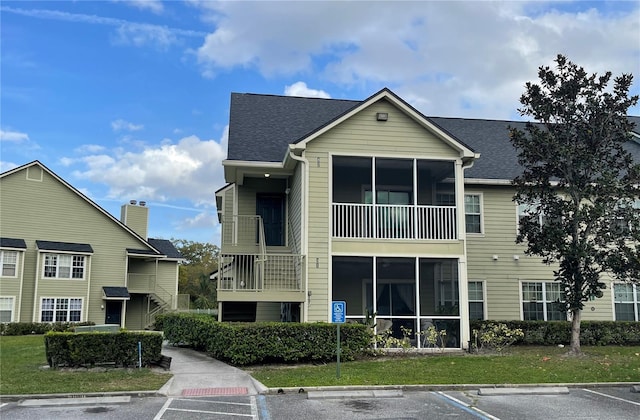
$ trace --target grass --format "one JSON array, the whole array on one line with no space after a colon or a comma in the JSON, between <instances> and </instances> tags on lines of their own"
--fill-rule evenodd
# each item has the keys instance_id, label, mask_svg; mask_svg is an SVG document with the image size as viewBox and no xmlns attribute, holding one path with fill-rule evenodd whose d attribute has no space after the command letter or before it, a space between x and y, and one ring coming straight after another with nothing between
<instances>
[{"instance_id":1,"label":"grass","mask_svg":"<svg viewBox=\"0 0 640 420\"><path fill-rule=\"evenodd\" d=\"M75 393L129 391L158 390L172 375L168 373L157 373L145 368L141 369L111 369L104 372L52 370L41 368L47 365L46 361L43 335L34 336L0 336L0 395L34 394Z\"/></svg>"},{"instance_id":2,"label":"grass","mask_svg":"<svg viewBox=\"0 0 640 420\"><path fill-rule=\"evenodd\" d=\"M389 356L372 359L341 363L340 378L336 378L336 364L292 366L263 366L246 368L254 377L268 387L299 387L345 385L354 385L479 384L573 383L610 382L640 382L640 347L583 347L584 357L574 358L566 356L567 349L555 347L513 347L502 355L413 355Z\"/></svg>"}]
</instances>

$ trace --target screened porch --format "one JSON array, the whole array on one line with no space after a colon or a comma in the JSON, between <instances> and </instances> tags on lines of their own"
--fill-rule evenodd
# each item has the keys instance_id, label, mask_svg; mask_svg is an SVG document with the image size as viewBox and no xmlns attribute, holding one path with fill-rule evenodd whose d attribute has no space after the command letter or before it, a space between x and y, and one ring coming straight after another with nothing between
<instances>
[{"instance_id":1,"label":"screened porch","mask_svg":"<svg viewBox=\"0 0 640 420\"><path fill-rule=\"evenodd\" d=\"M333 256L332 261L332 300L345 301L347 309L346 318L348 322L365 322L367 317L375 316L376 324L385 326L391 336L402 339L406 334L414 347L421 348L431 347L425 339L425 332L432 326L438 331L446 330L445 342L440 345L449 348L461 348L459 281L457 259Z\"/></svg>"},{"instance_id":2,"label":"screened porch","mask_svg":"<svg viewBox=\"0 0 640 420\"><path fill-rule=\"evenodd\" d=\"M404 239L440 240L454 240L458 238L456 214L455 173L455 162L433 160L338 156L334 156L332 166L333 179L332 184L332 236L338 238Z\"/></svg>"}]
</instances>

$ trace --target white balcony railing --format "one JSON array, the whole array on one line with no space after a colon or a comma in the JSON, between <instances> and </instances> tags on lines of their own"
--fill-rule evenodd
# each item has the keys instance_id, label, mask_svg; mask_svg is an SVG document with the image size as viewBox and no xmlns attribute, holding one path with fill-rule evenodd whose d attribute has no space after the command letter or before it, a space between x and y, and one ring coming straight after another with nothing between
<instances>
[{"instance_id":1,"label":"white balcony railing","mask_svg":"<svg viewBox=\"0 0 640 420\"><path fill-rule=\"evenodd\" d=\"M452 206L430 206L363 204L353 204L333 203L333 237L342 238L398 239L451 240L455 240L457 236L456 208Z\"/></svg>"},{"instance_id":2,"label":"white balcony railing","mask_svg":"<svg viewBox=\"0 0 640 420\"><path fill-rule=\"evenodd\" d=\"M302 277L303 269L303 259L302 255L282 254L270 254L221 254L219 261L220 273L218 281L218 290L225 291L303 291Z\"/></svg>"}]
</instances>

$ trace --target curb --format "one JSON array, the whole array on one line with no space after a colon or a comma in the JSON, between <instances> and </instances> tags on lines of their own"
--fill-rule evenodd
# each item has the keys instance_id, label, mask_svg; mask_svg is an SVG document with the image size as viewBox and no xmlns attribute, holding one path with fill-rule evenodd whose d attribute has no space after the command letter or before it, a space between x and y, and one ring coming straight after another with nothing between
<instances>
[{"instance_id":1,"label":"curb","mask_svg":"<svg viewBox=\"0 0 640 420\"><path fill-rule=\"evenodd\" d=\"M481 388L490 389L513 388L555 388L559 387L576 388L589 388L630 387L631 392L640 392L640 383L636 382L575 383L514 384L446 384L424 385L406 385L338 386L292 387L269 388L253 378L254 385L259 394L267 395L287 393L318 392L330 391L335 392L374 391L387 390L418 391L477 390ZM80 393L46 394L30 394L0 395L0 402L14 402L27 399L54 399L108 397L124 396L139 397L165 397L173 378L171 378L158 390Z\"/></svg>"}]
</instances>

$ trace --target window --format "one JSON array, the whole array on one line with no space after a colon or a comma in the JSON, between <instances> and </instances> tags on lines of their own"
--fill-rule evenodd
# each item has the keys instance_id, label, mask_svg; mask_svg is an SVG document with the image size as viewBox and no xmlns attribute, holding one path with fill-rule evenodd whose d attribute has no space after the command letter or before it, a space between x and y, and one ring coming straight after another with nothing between
<instances>
[{"instance_id":1,"label":"window","mask_svg":"<svg viewBox=\"0 0 640 420\"><path fill-rule=\"evenodd\" d=\"M16 270L17 264L17 259L18 251L0 251L0 265L2 268L1 275L4 277L15 277L17 272Z\"/></svg>"},{"instance_id":2,"label":"window","mask_svg":"<svg viewBox=\"0 0 640 420\"><path fill-rule=\"evenodd\" d=\"M465 208L465 213L466 233L482 233L481 218L481 200L479 194L466 194L464 198Z\"/></svg>"},{"instance_id":3,"label":"window","mask_svg":"<svg viewBox=\"0 0 640 420\"><path fill-rule=\"evenodd\" d=\"M618 284L614 284L614 294L615 316L615 321L638 321L640 318L640 287L633 284L620 283Z\"/></svg>"},{"instance_id":4,"label":"window","mask_svg":"<svg viewBox=\"0 0 640 420\"><path fill-rule=\"evenodd\" d=\"M41 322L77 322L81 321L82 305L82 298L43 298L41 305Z\"/></svg>"},{"instance_id":5,"label":"window","mask_svg":"<svg viewBox=\"0 0 640 420\"><path fill-rule=\"evenodd\" d=\"M469 281L468 285L469 307L469 320L484 320L484 302L483 281Z\"/></svg>"},{"instance_id":6,"label":"window","mask_svg":"<svg viewBox=\"0 0 640 420\"><path fill-rule=\"evenodd\" d=\"M538 204L518 204L517 210L518 216L518 227L521 225L522 219L533 214L537 209ZM538 216L538 222L541 227L544 222L544 218L541 212Z\"/></svg>"},{"instance_id":7,"label":"window","mask_svg":"<svg viewBox=\"0 0 640 420\"><path fill-rule=\"evenodd\" d=\"M547 321L558 320L565 320L567 319L563 301L563 295L561 291L559 283L551 282L522 282L522 302L523 320L543 320Z\"/></svg>"},{"instance_id":8,"label":"window","mask_svg":"<svg viewBox=\"0 0 640 420\"><path fill-rule=\"evenodd\" d=\"M7 323L13 321L14 301L14 297L0 297L0 323Z\"/></svg>"},{"instance_id":9,"label":"window","mask_svg":"<svg viewBox=\"0 0 640 420\"><path fill-rule=\"evenodd\" d=\"M47 278L74 279L84 279L85 256L80 255L60 254L45 254L43 276Z\"/></svg>"}]
</instances>

